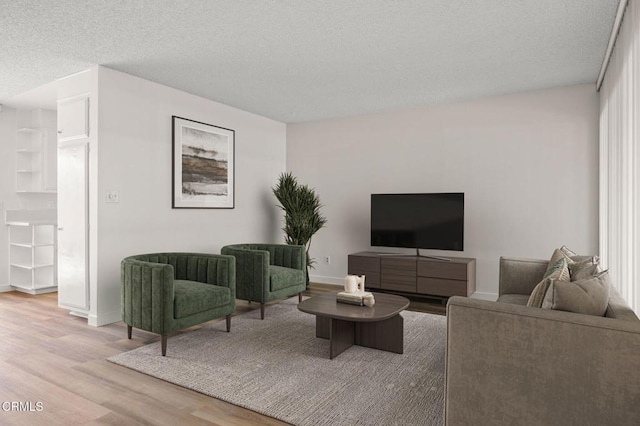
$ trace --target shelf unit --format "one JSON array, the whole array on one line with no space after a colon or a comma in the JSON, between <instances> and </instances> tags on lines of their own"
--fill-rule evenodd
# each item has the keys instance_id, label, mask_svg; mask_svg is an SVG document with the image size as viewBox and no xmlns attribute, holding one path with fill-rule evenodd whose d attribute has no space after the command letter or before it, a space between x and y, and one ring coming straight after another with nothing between
<instances>
[{"instance_id":1,"label":"shelf unit","mask_svg":"<svg viewBox=\"0 0 640 426\"><path fill-rule=\"evenodd\" d=\"M55 166L56 144L55 129L32 127L22 127L17 130L16 165L16 192L21 193L31 193L35 192L46 193L54 193L56 189L56 170Z\"/></svg>"},{"instance_id":2,"label":"shelf unit","mask_svg":"<svg viewBox=\"0 0 640 426\"><path fill-rule=\"evenodd\" d=\"M46 222L7 222L9 233L9 283L15 290L31 294L39 294L57 291L56 250L56 228L54 223Z\"/></svg>"},{"instance_id":3,"label":"shelf unit","mask_svg":"<svg viewBox=\"0 0 640 426\"><path fill-rule=\"evenodd\" d=\"M411 256L407 255L390 256L373 252L361 252L348 255L348 273L355 275L366 275L365 285L369 289L376 289L403 294L411 294L447 298L455 295L468 297L475 292L476 260L472 258L448 257L446 261L424 257Z\"/></svg>"}]
</instances>

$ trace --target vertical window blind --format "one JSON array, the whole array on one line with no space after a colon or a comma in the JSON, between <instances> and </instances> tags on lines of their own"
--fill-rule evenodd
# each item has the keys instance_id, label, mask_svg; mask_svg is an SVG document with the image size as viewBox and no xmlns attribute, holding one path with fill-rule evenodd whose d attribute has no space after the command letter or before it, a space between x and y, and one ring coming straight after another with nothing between
<instances>
[{"instance_id":1,"label":"vertical window blind","mask_svg":"<svg viewBox=\"0 0 640 426\"><path fill-rule=\"evenodd\" d=\"M640 313L640 181L640 112L640 0L629 0L600 90L600 254L603 267L608 269L614 285L636 313Z\"/></svg>"}]
</instances>

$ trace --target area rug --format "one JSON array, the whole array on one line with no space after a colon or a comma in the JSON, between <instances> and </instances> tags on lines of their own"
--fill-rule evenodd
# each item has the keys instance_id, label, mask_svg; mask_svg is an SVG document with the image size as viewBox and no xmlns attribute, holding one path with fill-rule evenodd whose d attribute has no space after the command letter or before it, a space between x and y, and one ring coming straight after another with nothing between
<instances>
[{"instance_id":1,"label":"area rug","mask_svg":"<svg viewBox=\"0 0 640 426\"><path fill-rule=\"evenodd\" d=\"M331 361L328 357L329 341L315 337L315 316L298 311L296 297L267 307L265 320L260 320L259 310L233 317L230 334L226 332L224 321L213 323L197 330L168 338L167 357L160 356L160 343L155 343L109 358L109 361L295 425L443 425L444 368L446 317L404 310L404 355L356 346L350 348Z\"/></svg>"}]
</instances>

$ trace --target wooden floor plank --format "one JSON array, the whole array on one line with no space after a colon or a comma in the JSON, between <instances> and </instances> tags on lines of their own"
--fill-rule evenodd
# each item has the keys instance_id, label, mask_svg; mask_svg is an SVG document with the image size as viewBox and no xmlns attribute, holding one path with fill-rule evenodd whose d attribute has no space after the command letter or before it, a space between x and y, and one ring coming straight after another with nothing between
<instances>
[{"instance_id":1,"label":"wooden floor plank","mask_svg":"<svg viewBox=\"0 0 640 426\"><path fill-rule=\"evenodd\" d=\"M209 404L203 408L193 412L192 415L208 421L212 424L228 426L243 426L250 424L265 426L276 426L287 425L288 423L282 422L276 419L266 417L254 412L248 411L236 406L229 407L229 404L215 400L219 403Z\"/></svg>"},{"instance_id":2,"label":"wooden floor plank","mask_svg":"<svg viewBox=\"0 0 640 426\"><path fill-rule=\"evenodd\" d=\"M0 397L3 401L29 403L35 407L37 403L42 403L42 411L20 412L2 411L0 424L21 424L25 417L29 418L32 424L50 424L54 423L67 424L84 424L103 416L109 412L108 408L90 401L77 393L68 391L44 379L17 368L12 368L12 365L5 362L0 362Z\"/></svg>"}]
</instances>

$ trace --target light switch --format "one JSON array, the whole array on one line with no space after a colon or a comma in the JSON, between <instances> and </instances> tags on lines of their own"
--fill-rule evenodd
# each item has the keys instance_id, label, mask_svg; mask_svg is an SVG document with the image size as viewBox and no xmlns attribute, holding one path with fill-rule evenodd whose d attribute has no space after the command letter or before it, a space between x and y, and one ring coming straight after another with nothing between
<instances>
[{"instance_id":1,"label":"light switch","mask_svg":"<svg viewBox=\"0 0 640 426\"><path fill-rule=\"evenodd\" d=\"M119 203L119 195L118 191L107 191L106 196L106 202L109 203Z\"/></svg>"}]
</instances>

